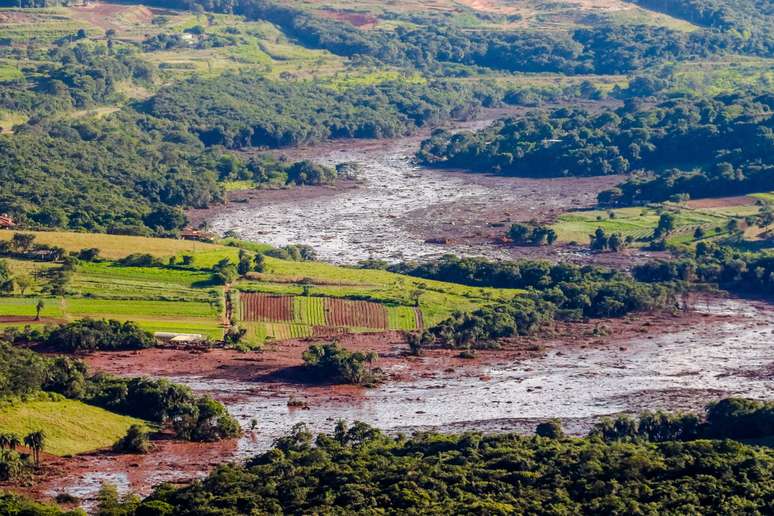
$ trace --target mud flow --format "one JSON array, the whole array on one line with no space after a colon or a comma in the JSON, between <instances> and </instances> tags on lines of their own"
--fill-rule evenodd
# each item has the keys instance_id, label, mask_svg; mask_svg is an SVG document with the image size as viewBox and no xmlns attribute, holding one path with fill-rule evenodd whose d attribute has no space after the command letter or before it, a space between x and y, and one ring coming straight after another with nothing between
<instances>
[{"instance_id":1,"label":"mud flow","mask_svg":"<svg viewBox=\"0 0 774 516\"><path fill-rule=\"evenodd\" d=\"M285 375L287 369L297 369L305 342L280 343L257 357L219 349L201 356L160 350L115 354L103 353L88 360L93 368L121 374L163 376L223 401L245 429L241 439L215 444L161 442L156 452L146 456L115 456L96 453L63 460L59 472L38 486L41 495L52 496L64 492L75 494L91 504L102 481L117 483L120 490L146 494L160 481L187 481L204 475L219 463L246 458L269 448L275 439L286 434L296 423L306 423L313 432L331 431L337 420L364 421L391 433L421 430L459 431L474 430L490 432L511 431L531 433L538 422L550 418L559 418L568 432L583 435L601 417L659 409L701 411L706 403L731 395L771 399L774 394L773 370L774 316L768 304L749 301L710 299L695 303L694 312L668 326L668 319L650 321L647 329L635 327L598 342L570 335L549 343L541 353L513 353L505 350L480 353L480 359L467 361L456 358L456 352L430 353L420 358L403 357L404 343L379 335L372 342L360 341L360 345L379 350L388 381L376 389L305 384L302 377Z\"/></svg>"},{"instance_id":2,"label":"mud flow","mask_svg":"<svg viewBox=\"0 0 774 516\"><path fill-rule=\"evenodd\" d=\"M563 211L593 206L598 192L620 182L621 177L541 179L510 178L423 168L415 164L413 156L421 140L420 136L393 140L334 142L284 153L289 159L310 159L329 166L345 162L358 163L362 169L357 185L345 182L343 188L303 187L292 190L268 190L233 196L239 202L190 216L195 221L206 220L216 232L236 231L242 238L265 242L278 246L299 243L313 246L322 260L340 264L353 263L370 257L394 261L436 257L447 253L505 259L513 256L512 251L497 244L512 221L550 220ZM536 249L522 250L522 254L554 255L557 260L578 251ZM487 122L477 122L457 129L479 127Z\"/></svg>"}]
</instances>

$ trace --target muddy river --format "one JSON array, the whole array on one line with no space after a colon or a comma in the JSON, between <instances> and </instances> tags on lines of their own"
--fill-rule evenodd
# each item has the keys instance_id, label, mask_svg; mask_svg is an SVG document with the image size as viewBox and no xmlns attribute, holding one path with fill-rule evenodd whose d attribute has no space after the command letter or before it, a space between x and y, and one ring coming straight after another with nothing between
<instances>
[{"instance_id":1,"label":"muddy river","mask_svg":"<svg viewBox=\"0 0 774 516\"><path fill-rule=\"evenodd\" d=\"M226 393L242 390L249 398L231 405L229 410L247 426L254 417L258 422L258 431L240 440L240 455L249 455L268 448L274 439L285 434L295 423L304 422L316 431L329 431L338 419L363 421L388 431L407 431L430 428L444 430L521 431L534 429L534 421L555 418L565 419L568 430L577 433L585 432L598 417L627 412L661 409L699 410L709 401L729 394L768 399L774 397L774 382L764 374L756 374L772 364L772 345L774 341L774 315L768 305L735 300L727 300L696 308L743 317L723 324L698 325L677 333L643 337L598 348L570 348L550 352L544 357L484 368L474 375L461 376L456 371L409 383L390 383L365 392L364 396L351 403L317 401L306 410L288 409L287 397L265 396L250 383L198 381L194 378L177 378L196 389Z\"/></svg>"},{"instance_id":2,"label":"muddy river","mask_svg":"<svg viewBox=\"0 0 774 516\"><path fill-rule=\"evenodd\" d=\"M115 483L120 491L146 494L161 481L180 481L202 476L218 463L248 457L269 448L275 439L286 434L296 423L305 423L315 432L330 431L337 420L364 421L391 433L430 429L446 431L513 431L531 433L539 420L560 418L566 431L583 435L600 417L659 409L700 411L707 402L732 395L766 399L774 398L774 361L771 349L774 342L774 312L767 303L738 300L715 300L696 305L695 310L712 315L706 319L695 315L694 323L673 331L654 333L654 328L630 338L607 338L603 343L583 347L568 345L553 346L542 356L517 360L501 359L481 365L430 368L431 374L409 381L390 381L375 389L327 391L325 387L262 380L259 374L254 380L236 380L214 373L205 377L194 373L162 375L222 400L245 429L244 436L235 441L213 444L158 442L159 450L147 456L92 454L65 461L62 467L67 472L37 486L45 497L65 492L81 497L87 505L92 503L102 481ZM406 359L393 360L385 371L400 377L401 368L411 367ZM305 409L288 407L288 401L294 398L310 402ZM150 370L135 370L133 374L155 374L157 364L150 364ZM178 367L179 357L170 359L170 367ZM214 365L210 371L225 371L222 366Z\"/></svg>"}]
</instances>

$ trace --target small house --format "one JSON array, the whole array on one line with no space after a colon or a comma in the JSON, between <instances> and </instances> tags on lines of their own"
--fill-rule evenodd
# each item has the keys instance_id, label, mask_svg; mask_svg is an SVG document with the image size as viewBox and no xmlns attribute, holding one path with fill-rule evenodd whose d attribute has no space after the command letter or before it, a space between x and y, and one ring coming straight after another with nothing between
<instances>
[{"instance_id":1,"label":"small house","mask_svg":"<svg viewBox=\"0 0 774 516\"><path fill-rule=\"evenodd\" d=\"M159 344L174 345L186 345L201 344L207 341L206 337L200 334L191 334L168 332L155 332L154 337Z\"/></svg>"},{"instance_id":2,"label":"small house","mask_svg":"<svg viewBox=\"0 0 774 516\"><path fill-rule=\"evenodd\" d=\"M180 235L183 239L188 240L193 240L205 242L213 242L217 237L217 235L213 233L195 229L191 228L186 228L181 231Z\"/></svg>"},{"instance_id":3,"label":"small house","mask_svg":"<svg viewBox=\"0 0 774 516\"><path fill-rule=\"evenodd\" d=\"M4 213L0 215L0 228L5 229L7 229L15 227L16 225L14 221L8 214Z\"/></svg>"}]
</instances>

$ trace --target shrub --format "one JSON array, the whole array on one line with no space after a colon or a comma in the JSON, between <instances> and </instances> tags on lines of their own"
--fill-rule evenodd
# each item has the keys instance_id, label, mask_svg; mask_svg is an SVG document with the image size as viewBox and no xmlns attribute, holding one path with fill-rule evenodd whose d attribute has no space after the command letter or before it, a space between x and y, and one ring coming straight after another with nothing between
<instances>
[{"instance_id":1,"label":"shrub","mask_svg":"<svg viewBox=\"0 0 774 516\"><path fill-rule=\"evenodd\" d=\"M124 322L113 320L100 320L84 319L60 326L49 334L44 343L57 351L66 353L87 352L103 350L110 351L115 350L138 349L152 347L156 342L150 333L139 328L136 323L130 321Z\"/></svg>"},{"instance_id":2,"label":"shrub","mask_svg":"<svg viewBox=\"0 0 774 516\"><path fill-rule=\"evenodd\" d=\"M118 440L113 446L113 450L120 453L133 453L144 454L149 452L152 448L149 438L149 434L145 427L141 425L133 424L128 428L126 435Z\"/></svg>"},{"instance_id":3,"label":"shrub","mask_svg":"<svg viewBox=\"0 0 774 516\"><path fill-rule=\"evenodd\" d=\"M305 366L316 378L336 383L347 383L361 385L367 385L375 383L378 378L374 371L370 366L377 358L376 353L351 352L341 347L334 342L326 344L310 346L303 356Z\"/></svg>"}]
</instances>

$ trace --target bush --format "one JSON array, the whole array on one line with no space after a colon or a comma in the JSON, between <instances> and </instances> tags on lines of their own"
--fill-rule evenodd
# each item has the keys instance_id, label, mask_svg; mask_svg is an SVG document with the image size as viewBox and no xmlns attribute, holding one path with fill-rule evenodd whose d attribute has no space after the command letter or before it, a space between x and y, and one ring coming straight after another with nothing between
<instances>
[{"instance_id":1,"label":"bush","mask_svg":"<svg viewBox=\"0 0 774 516\"><path fill-rule=\"evenodd\" d=\"M318 379L338 383L347 383L361 385L369 385L375 383L378 378L374 371L370 366L377 359L377 355L372 352L368 353L352 352L338 346L336 342L320 345L312 345L303 354L304 366Z\"/></svg>"},{"instance_id":2,"label":"bush","mask_svg":"<svg viewBox=\"0 0 774 516\"><path fill-rule=\"evenodd\" d=\"M559 439L564 437L564 432L560 421L556 419L544 422L537 425L535 433L539 436L552 439Z\"/></svg>"},{"instance_id":3,"label":"bush","mask_svg":"<svg viewBox=\"0 0 774 516\"><path fill-rule=\"evenodd\" d=\"M136 323L130 321L124 322L113 320L100 320L85 319L60 326L52 331L45 340L44 344L59 352L68 353L123 350L148 348L155 345L155 340L151 334L139 328Z\"/></svg>"},{"instance_id":4,"label":"bush","mask_svg":"<svg viewBox=\"0 0 774 516\"><path fill-rule=\"evenodd\" d=\"M145 427L141 425L133 424L128 428L126 435L118 440L113 446L113 450L120 453L125 453L144 454L149 452L152 448L149 438L149 434Z\"/></svg>"}]
</instances>

